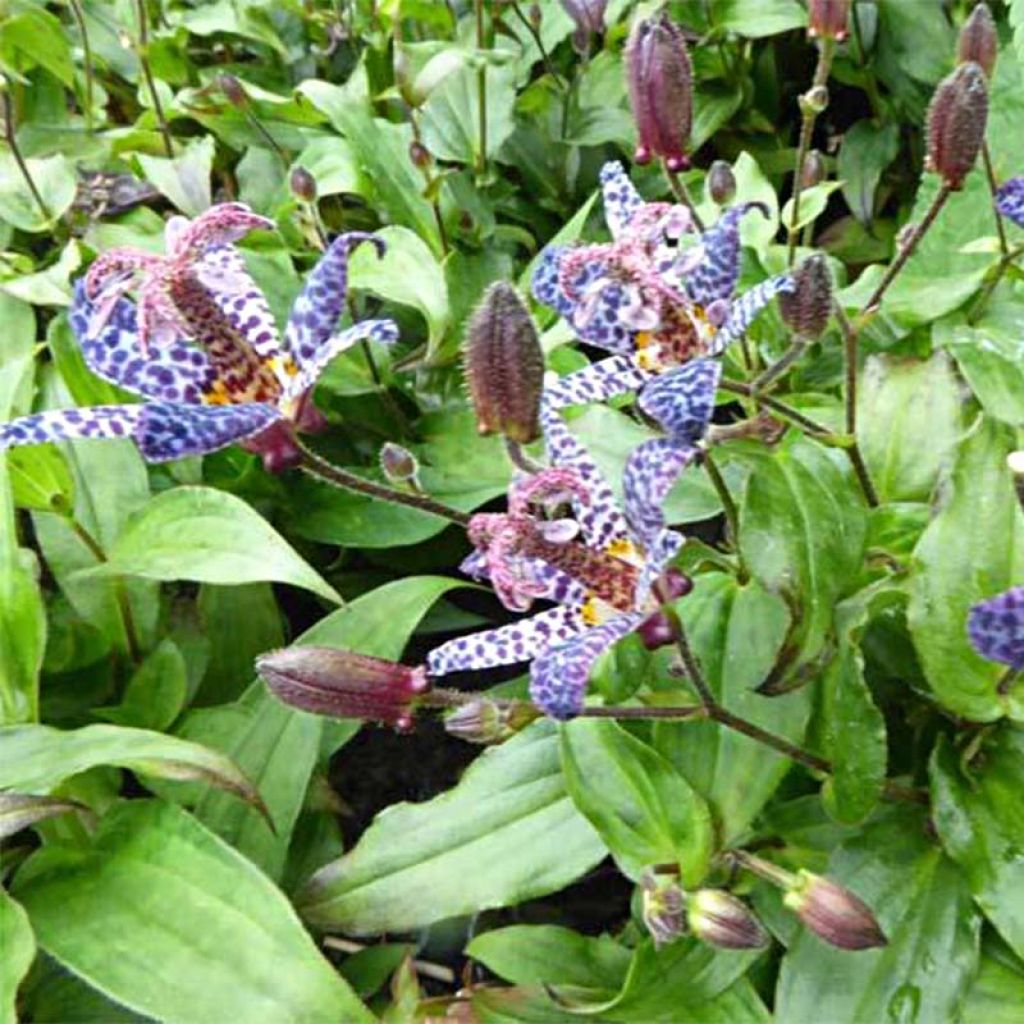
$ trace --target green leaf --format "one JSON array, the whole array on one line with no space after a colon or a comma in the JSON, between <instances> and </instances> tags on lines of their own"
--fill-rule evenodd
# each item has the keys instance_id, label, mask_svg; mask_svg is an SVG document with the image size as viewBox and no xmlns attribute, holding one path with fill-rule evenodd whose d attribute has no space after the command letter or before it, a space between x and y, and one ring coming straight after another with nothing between
<instances>
[{"instance_id":1,"label":"green leaf","mask_svg":"<svg viewBox=\"0 0 1024 1024\"><path fill-rule=\"evenodd\" d=\"M179 155L172 158L151 156L141 153L136 155L145 177L182 213L191 218L196 217L210 207L212 199L210 179L215 149L213 137L207 135L192 140Z\"/></svg>"},{"instance_id":2,"label":"green leaf","mask_svg":"<svg viewBox=\"0 0 1024 1024\"><path fill-rule=\"evenodd\" d=\"M1024 734L1014 727L1005 726L984 742L976 770L964 764L951 744L942 736L932 755L930 767L934 805L933 819L944 847L961 869L978 905L1019 957L1024 949L1024 864L1020 856L1024 839L1024 817L1021 813L1019 796L1024 778Z\"/></svg>"},{"instance_id":3,"label":"green leaf","mask_svg":"<svg viewBox=\"0 0 1024 1024\"><path fill-rule=\"evenodd\" d=\"M246 501L228 493L204 487L179 487L159 494L128 520L109 553L107 563L92 570L91 574L124 574L159 580L191 580L208 583L231 584L273 581L303 587L337 604L341 598Z\"/></svg>"},{"instance_id":4,"label":"green leaf","mask_svg":"<svg viewBox=\"0 0 1024 1024\"><path fill-rule=\"evenodd\" d=\"M937 352L926 362L899 360L880 355L868 357L858 390L858 434L862 452L882 502L926 500L930 497L940 468L947 464L962 432L959 386L945 353Z\"/></svg>"},{"instance_id":5,"label":"green leaf","mask_svg":"<svg viewBox=\"0 0 1024 1024\"><path fill-rule=\"evenodd\" d=\"M1002 699L995 690L1003 667L981 658L968 643L966 624L970 606L1001 591L1024 578L1024 522L1004 460L1015 445L1012 431L982 418L960 446L951 473L942 488L942 501L938 512L916 545L909 589L908 624L927 682L940 704L948 710L974 721L992 721L1007 712L1017 717L1024 713L1013 693Z\"/></svg>"},{"instance_id":6,"label":"green leaf","mask_svg":"<svg viewBox=\"0 0 1024 1024\"><path fill-rule=\"evenodd\" d=\"M345 139L332 136L313 140L302 150L292 167L301 167L313 176L316 182L318 196L341 194L363 194L370 187L363 178L351 144Z\"/></svg>"},{"instance_id":7,"label":"green leaf","mask_svg":"<svg viewBox=\"0 0 1024 1024\"><path fill-rule=\"evenodd\" d=\"M64 800L50 797L0 792L0 841L9 837L24 829L42 821L74 811L89 811L87 807L74 801Z\"/></svg>"},{"instance_id":8,"label":"green leaf","mask_svg":"<svg viewBox=\"0 0 1024 1024\"><path fill-rule=\"evenodd\" d=\"M183 655L171 639L164 639L133 673L126 687L121 705L97 709L97 716L115 724L159 731L167 729L181 711L187 696L187 672Z\"/></svg>"},{"instance_id":9,"label":"green leaf","mask_svg":"<svg viewBox=\"0 0 1024 1024\"><path fill-rule=\"evenodd\" d=\"M806 25L807 17L805 10L794 0L719 0L711 10L710 17L716 27L737 33L747 38L758 38L783 32Z\"/></svg>"},{"instance_id":10,"label":"green leaf","mask_svg":"<svg viewBox=\"0 0 1024 1024\"><path fill-rule=\"evenodd\" d=\"M20 70L26 70L37 65L43 67L70 89L74 83L74 66L68 38L58 17L40 7L24 7L12 16L5 15L0 32L0 59L4 64L15 63Z\"/></svg>"},{"instance_id":11,"label":"green leaf","mask_svg":"<svg viewBox=\"0 0 1024 1024\"><path fill-rule=\"evenodd\" d=\"M825 181L801 191L801 201L799 218L796 223L792 224L794 204L792 199L788 199L782 209L780 217L783 227L798 231L818 218L824 211L828 203L829 196L841 187L842 181Z\"/></svg>"},{"instance_id":12,"label":"green leaf","mask_svg":"<svg viewBox=\"0 0 1024 1024\"><path fill-rule=\"evenodd\" d=\"M784 957L776 995L775 1011L778 1021L819 1021L837 1024L895 1021L939 1022L953 1020L977 965L979 920L960 872L928 839L922 814L903 807L894 809L841 846L829 861L827 875L863 899L876 915L888 940L887 947L852 953L828 946L810 932L802 929Z\"/></svg>"},{"instance_id":13,"label":"green leaf","mask_svg":"<svg viewBox=\"0 0 1024 1024\"><path fill-rule=\"evenodd\" d=\"M983 942L979 971L969 987L958 1024L1018 1024L1020 1017L1020 1008L1024 1003L1024 965L994 942Z\"/></svg>"},{"instance_id":14,"label":"green leaf","mask_svg":"<svg viewBox=\"0 0 1024 1024\"><path fill-rule=\"evenodd\" d=\"M16 1000L19 985L28 972L35 956L35 941L29 920L23 908L8 895L5 889L0 886L0 948L3 952L0 962L0 1024L17 1024Z\"/></svg>"},{"instance_id":15,"label":"green leaf","mask_svg":"<svg viewBox=\"0 0 1024 1024\"><path fill-rule=\"evenodd\" d=\"M736 192L734 203L757 202L764 204L768 211L767 217L755 209L742 219L740 234L742 243L763 253L773 241L779 226L779 206L776 190L751 155L744 150L733 164L733 171L736 184Z\"/></svg>"},{"instance_id":16,"label":"green leaf","mask_svg":"<svg viewBox=\"0 0 1024 1024\"><path fill-rule=\"evenodd\" d=\"M707 872L713 841L711 819L707 806L672 763L612 720L582 719L566 724L561 730L561 760L567 788L578 810L591 822L611 852L622 872L637 882L646 868L663 863L678 863L683 884L690 888L699 884Z\"/></svg>"},{"instance_id":17,"label":"green leaf","mask_svg":"<svg viewBox=\"0 0 1024 1024\"><path fill-rule=\"evenodd\" d=\"M565 789L558 759L556 727L544 721L534 724L504 744L487 750L473 763L455 788L423 804L394 804L370 826L350 852L320 870L296 897L301 914L312 924L360 934L410 930L447 917L515 904L558 890L581 875L607 854L603 842L573 805Z\"/></svg>"},{"instance_id":18,"label":"green leaf","mask_svg":"<svg viewBox=\"0 0 1024 1024\"><path fill-rule=\"evenodd\" d=\"M46 230L67 211L74 199L76 186L76 175L74 162L69 156L58 154L45 158L30 158L25 160L28 172L47 207L47 216L39 207L12 154L8 151L0 154L0 218L16 228L30 232L38 232Z\"/></svg>"},{"instance_id":19,"label":"green leaf","mask_svg":"<svg viewBox=\"0 0 1024 1024\"><path fill-rule=\"evenodd\" d=\"M30 448L16 448L8 450L6 457L13 501L17 507L46 511L56 511L62 508L73 508L74 492L74 481L63 457L58 449L49 445Z\"/></svg>"},{"instance_id":20,"label":"green leaf","mask_svg":"<svg viewBox=\"0 0 1024 1024\"><path fill-rule=\"evenodd\" d=\"M711 691L727 709L797 744L802 740L809 712L809 694L804 690L770 698L759 695L755 689L769 677L787 635L791 619L783 601L753 580L741 586L733 577L718 572L697 576L695 590L677 605ZM790 769L790 761L750 738L711 722L657 722L654 728L654 747L677 766L692 786L711 804L724 844L742 834Z\"/></svg>"},{"instance_id":21,"label":"green leaf","mask_svg":"<svg viewBox=\"0 0 1024 1024\"><path fill-rule=\"evenodd\" d=\"M161 1021L191 1024L199 1019L278 1023L329 1020L369 1022L374 1019L315 947L280 891L252 864L178 807L153 801L129 801L107 814L90 849L50 847L35 855L18 876L17 892L26 907L41 946L69 969L112 998Z\"/></svg>"},{"instance_id":22,"label":"green leaf","mask_svg":"<svg viewBox=\"0 0 1024 1024\"><path fill-rule=\"evenodd\" d=\"M843 197L859 221L869 226L874 219L875 195L882 173L896 157L899 151L899 130L896 124L879 124L867 118L854 123L845 133L839 153L837 173L842 182Z\"/></svg>"}]
</instances>

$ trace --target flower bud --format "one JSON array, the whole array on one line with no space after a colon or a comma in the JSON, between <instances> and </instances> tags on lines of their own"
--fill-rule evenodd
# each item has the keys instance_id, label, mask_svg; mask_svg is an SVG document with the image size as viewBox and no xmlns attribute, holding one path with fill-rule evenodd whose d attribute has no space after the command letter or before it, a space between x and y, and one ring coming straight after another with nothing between
<instances>
[{"instance_id":1,"label":"flower bud","mask_svg":"<svg viewBox=\"0 0 1024 1024\"><path fill-rule=\"evenodd\" d=\"M808 0L808 36L812 38L818 37L842 41L848 34L847 26L851 0Z\"/></svg>"},{"instance_id":2,"label":"flower bud","mask_svg":"<svg viewBox=\"0 0 1024 1024\"><path fill-rule=\"evenodd\" d=\"M540 712L525 701L512 704L499 704L484 697L464 704L444 719L445 732L467 742L487 745L502 743L539 716Z\"/></svg>"},{"instance_id":3,"label":"flower bud","mask_svg":"<svg viewBox=\"0 0 1024 1024\"><path fill-rule=\"evenodd\" d=\"M801 179L801 185L803 189L811 188L825 180L827 176L827 169L824 157L818 149L810 149L805 158Z\"/></svg>"},{"instance_id":4,"label":"flower bud","mask_svg":"<svg viewBox=\"0 0 1024 1024\"><path fill-rule=\"evenodd\" d=\"M845 950L863 950L887 945L887 940L870 908L849 890L831 880L801 869L794 884L787 890L783 898L784 905L794 911L806 927L827 943Z\"/></svg>"},{"instance_id":5,"label":"flower bud","mask_svg":"<svg viewBox=\"0 0 1024 1024\"><path fill-rule=\"evenodd\" d=\"M682 935L685 929L684 896L675 876L662 876L646 873L641 881L642 891L642 917L644 924L654 941L655 947L659 948L674 941Z\"/></svg>"},{"instance_id":6,"label":"flower bud","mask_svg":"<svg viewBox=\"0 0 1024 1024\"><path fill-rule=\"evenodd\" d=\"M287 705L312 713L338 718L352 718L382 722L404 730L411 727L417 697L430 689L423 667L414 668L382 659L327 647L298 647L282 648L260 656L256 662L257 671L277 698Z\"/></svg>"},{"instance_id":7,"label":"flower bud","mask_svg":"<svg viewBox=\"0 0 1024 1024\"><path fill-rule=\"evenodd\" d=\"M986 3L980 2L974 8L962 28L958 40L957 57L958 63L976 62L982 69L987 79L991 77L998 52L998 40L995 25L990 11Z\"/></svg>"},{"instance_id":8,"label":"flower bud","mask_svg":"<svg viewBox=\"0 0 1024 1024\"><path fill-rule=\"evenodd\" d=\"M947 186L953 190L961 190L965 177L974 166L984 138L988 108L988 98L984 72L977 63L969 62L960 65L938 85L929 107L927 117L927 168L939 174Z\"/></svg>"},{"instance_id":9,"label":"flower bud","mask_svg":"<svg viewBox=\"0 0 1024 1024\"><path fill-rule=\"evenodd\" d=\"M796 335L809 340L817 339L824 331L831 314L832 300L832 281L826 257L820 253L815 253L803 261L792 274L796 288L791 292L778 294L779 307L783 321Z\"/></svg>"},{"instance_id":10,"label":"flower bud","mask_svg":"<svg viewBox=\"0 0 1024 1024\"><path fill-rule=\"evenodd\" d=\"M431 155L428 149L421 143L415 140L409 144L409 157L414 166L419 169L423 169L429 167L431 160Z\"/></svg>"},{"instance_id":11,"label":"flower bud","mask_svg":"<svg viewBox=\"0 0 1024 1024\"><path fill-rule=\"evenodd\" d=\"M515 289L505 282L496 282L490 286L472 317L466 333L465 366L467 384L475 410L478 428L481 434L501 433L511 440L525 444L539 437L539 405L543 384L544 362L537 331L529 312Z\"/></svg>"},{"instance_id":12,"label":"flower bud","mask_svg":"<svg viewBox=\"0 0 1024 1024\"><path fill-rule=\"evenodd\" d=\"M723 890L701 889L689 895L686 902L686 913L689 930L700 940L710 945L726 949L755 949L765 947L769 941L766 931L748 907L738 898Z\"/></svg>"},{"instance_id":13,"label":"flower bud","mask_svg":"<svg viewBox=\"0 0 1024 1024\"><path fill-rule=\"evenodd\" d=\"M531 25L535 31L539 31L543 20L543 14L539 3L532 3L528 10L528 18Z\"/></svg>"},{"instance_id":14,"label":"flower bud","mask_svg":"<svg viewBox=\"0 0 1024 1024\"><path fill-rule=\"evenodd\" d=\"M815 85L799 98L799 104L802 113L820 114L827 108L829 101L829 95L827 87L823 85Z\"/></svg>"},{"instance_id":15,"label":"flower bud","mask_svg":"<svg viewBox=\"0 0 1024 1024\"><path fill-rule=\"evenodd\" d=\"M1008 666L1017 672L1024 668L1024 587L1017 586L971 606L968 618L968 635L972 646L984 658Z\"/></svg>"},{"instance_id":16,"label":"flower bud","mask_svg":"<svg viewBox=\"0 0 1024 1024\"><path fill-rule=\"evenodd\" d=\"M290 188L293 195L297 198L307 203L315 203L317 198L317 186L313 175L300 165L292 170L290 177Z\"/></svg>"},{"instance_id":17,"label":"flower bud","mask_svg":"<svg viewBox=\"0 0 1024 1024\"><path fill-rule=\"evenodd\" d=\"M379 459L382 472L388 481L394 483L404 483L416 480L419 470L418 462L414 455L403 446L387 441L381 448Z\"/></svg>"},{"instance_id":18,"label":"flower bud","mask_svg":"<svg viewBox=\"0 0 1024 1024\"><path fill-rule=\"evenodd\" d=\"M588 51L592 36L602 33L605 27L604 20L607 0L561 0L561 5L575 23L575 29L572 35L572 43L575 50L583 55ZM539 4L532 5L539 10Z\"/></svg>"},{"instance_id":19,"label":"flower bud","mask_svg":"<svg viewBox=\"0 0 1024 1024\"><path fill-rule=\"evenodd\" d=\"M725 160L716 160L709 169L706 180L708 193L713 202L720 206L728 205L735 196L736 188L736 180L731 166Z\"/></svg>"},{"instance_id":20,"label":"flower bud","mask_svg":"<svg viewBox=\"0 0 1024 1024\"><path fill-rule=\"evenodd\" d=\"M223 74L217 77L218 88L229 102L238 109L244 109L248 104L248 97L240 81L234 75Z\"/></svg>"},{"instance_id":21,"label":"flower bud","mask_svg":"<svg viewBox=\"0 0 1024 1024\"><path fill-rule=\"evenodd\" d=\"M640 20L634 25L625 52L629 93L638 132L638 146L633 159L639 164L647 163L655 156L663 157L669 170L678 171L690 165L687 154L692 124L692 70L683 31L662 12L654 17Z\"/></svg>"}]
</instances>

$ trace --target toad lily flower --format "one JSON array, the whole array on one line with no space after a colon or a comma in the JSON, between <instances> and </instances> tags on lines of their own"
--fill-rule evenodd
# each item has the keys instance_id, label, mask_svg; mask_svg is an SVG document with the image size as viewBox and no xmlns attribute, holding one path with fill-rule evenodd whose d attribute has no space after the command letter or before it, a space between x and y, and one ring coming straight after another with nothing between
<instances>
[{"instance_id":1,"label":"toad lily flower","mask_svg":"<svg viewBox=\"0 0 1024 1024\"><path fill-rule=\"evenodd\" d=\"M1010 179L997 189L996 196L996 205L1000 213L1015 224L1024 227L1024 177L1016 177Z\"/></svg>"},{"instance_id":2,"label":"toad lily flower","mask_svg":"<svg viewBox=\"0 0 1024 1024\"><path fill-rule=\"evenodd\" d=\"M788 273L763 282L739 295L734 295L739 273L739 224L745 213L761 204L744 202L726 210L716 224L697 237L694 245L678 244L694 229L689 213L683 206L643 202L621 165L611 161L601 171L606 218L614 240L610 244L547 247L531 281L535 297L564 316L583 342L614 352L614 356L576 372L546 390L544 399L549 408L602 400L627 391L638 391L657 374L670 374L694 358L719 355L730 342L739 338L772 297L795 287Z\"/></svg>"},{"instance_id":3,"label":"toad lily flower","mask_svg":"<svg viewBox=\"0 0 1024 1024\"><path fill-rule=\"evenodd\" d=\"M971 644L980 655L992 661L1007 665L1012 670L1018 672L1024 669L1024 586L1017 586L975 605L971 608L968 620L968 633Z\"/></svg>"},{"instance_id":4,"label":"toad lily flower","mask_svg":"<svg viewBox=\"0 0 1024 1024\"><path fill-rule=\"evenodd\" d=\"M160 462L214 451L236 442L262 455L267 469L280 472L301 457L294 432L322 429L325 421L311 402L311 389L331 359L364 338L394 342L398 328L389 320L368 320L334 333L345 304L349 252L367 240L381 253L384 244L371 234L351 233L339 236L324 253L295 302L282 342L265 297L247 271L234 242L253 229L273 226L237 202L215 206L191 222L176 217L167 225L168 255L162 256L129 248L114 249L100 257L76 287L69 318L87 363L96 375L144 398L144 403L41 412L0 426L0 449L66 439L132 437L147 461ZM134 289L136 304L125 296Z\"/></svg>"},{"instance_id":5,"label":"toad lily flower","mask_svg":"<svg viewBox=\"0 0 1024 1024\"><path fill-rule=\"evenodd\" d=\"M507 513L474 515L468 531L477 551L462 566L469 574L490 579L503 603L513 611L526 611L537 598L555 602L555 606L522 621L447 642L427 656L428 676L531 661L531 696L535 704L552 717L565 720L580 712L591 667L601 653L633 630L654 646L671 641L674 632L660 605L689 591L689 580L666 566L684 542L681 534L666 528L660 505L679 472L695 457L696 449L665 438L644 443L632 453L624 472L625 514L618 507L607 482L583 446L572 436L559 413L549 408L541 414L551 467L512 485ZM691 387L672 396L676 410L685 407L691 430L701 434L710 415L717 378L717 363L702 361L683 368ZM573 506L573 519L545 519L532 510L567 502Z\"/></svg>"}]
</instances>

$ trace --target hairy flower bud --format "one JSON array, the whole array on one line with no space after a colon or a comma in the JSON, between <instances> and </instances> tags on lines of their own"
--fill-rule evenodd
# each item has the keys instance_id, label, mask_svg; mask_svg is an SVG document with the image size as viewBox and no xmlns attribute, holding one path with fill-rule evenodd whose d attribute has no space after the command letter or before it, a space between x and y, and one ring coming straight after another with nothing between
<instances>
[{"instance_id":1,"label":"hairy flower bud","mask_svg":"<svg viewBox=\"0 0 1024 1024\"><path fill-rule=\"evenodd\" d=\"M686 907L687 923L690 931L700 940L710 945L726 949L753 949L762 948L768 944L768 935L756 917L742 901L724 890L701 889L687 896Z\"/></svg>"},{"instance_id":2,"label":"hairy flower bud","mask_svg":"<svg viewBox=\"0 0 1024 1024\"><path fill-rule=\"evenodd\" d=\"M732 168L729 163L723 160L715 160L709 169L706 180L708 193L713 202L720 206L724 206L731 202L735 195L736 189L736 181Z\"/></svg>"},{"instance_id":3,"label":"hairy flower bud","mask_svg":"<svg viewBox=\"0 0 1024 1024\"><path fill-rule=\"evenodd\" d=\"M827 169L824 158L820 151L816 149L810 149L805 157L801 179L801 186L805 189L812 188L826 179L827 175Z\"/></svg>"},{"instance_id":4,"label":"hairy flower bud","mask_svg":"<svg viewBox=\"0 0 1024 1024\"><path fill-rule=\"evenodd\" d=\"M465 355L466 378L476 415L478 429L481 434L501 433L511 440L527 444L539 436L539 405L543 384L544 362L537 331L529 312L516 290L506 282L496 282L490 286L472 317L466 334Z\"/></svg>"},{"instance_id":5,"label":"hairy flower bud","mask_svg":"<svg viewBox=\"0 0 1024 1024\"><path fill-rule=\"evenodd\" d=\"M676 878L672 876L661 876L648 873L641 880L642 892L642 919L657 948L672 942L681 936L685 929L684 896Z\"/></svg>"},{"instance_id":6,"label":"hairy flower bud","mask_svg":"<svg viewBox=\"0 0 1024 1024\"><path fill-rule=\"evenodd\" d=\"M832 281L826 257L820 253L815 253L803 261L792 274L795 284L795 291L778 294L779 307L783 321L795 334L805 339L817 339L824 331L831 314L832 300Z\"/></svg>"},{"instance_id":7,"label":"hairy flower bud","mask_svg":"<svg viewBox=\"0 0 1024 1024\"><path fill-rule=\"evenodd\" d=\"M678 171L690 165L687 154L692 124L692 68L682 30L663 12L650 18L640 20L634 25L625 51L629 94L638 132L638 145L634 157L638 164L648 163L654 156L663 157L669 170Z\"/></svg>"},{"instance_id":8,"label":"hairy flower bud","mask_svg":"<svg viewBox=\"0 0 1024 1024\"><path fill-rule=\"evenodd\" d=\"M416 698L430 688L423 667L414 668L382 659L327 647L305 647L297 646L277 650L261 655L256 662L257 671L277 698L287 705L312 713L338 718L354 718L381 722L403 729L411 728Z\"/></svg>"},{"instance_id":9,"label":"hairy flower bud","mask_svg":"<svg viewBox=\"0 0 1024 1024\"><path fill-rule=\"evenodd\" d=\"M248 97L240 81L234 75L224 74L217 77L217 85L221 92L230 103L238 109L244 109L248 104Z\"/></svg>"},{"instance_id":10,"label":"hairy flower bud","mask_svg":"<svg viewBox=\"0 0 1024 1024\"><path fill-rule=\"evenodd\" d=\"M296 166L291 173L289 183L292 194L297 198L307 203L315 203L317 198L317 187L315 179L311 173L301 166Z\"/></svg>"},{"instance_id":11,"label":"hairy flower bud","mask_svg":"<svg viewBox=\"0 0 1024 1024\"><path fill-rule=\"evenodd\" d=\"M838 41L845 39L848 33L847 26L851 0L808 0L808 36L832 39Z\"/></svg>"},{"instance_id":12,"label":"hairy flower bud","mask_svg":"<svg viewBox=\"0 0 1024 1024\"><path fill-rule=\"evenodd\" d=\"M958 39L957 58L959 63L975 61L982 69L987 79L991 77L998 52L998 40L995 25L990 11L986 3L980 2L974 8L962 28Z\"/></svg>"},{"instance_id":13,"label":"hairy flower bud","mask_svg":"<svg viewBox=\"0 0 1024 1024\"><path fill-rule=\"evenodd\" d=\"M966 176L974 166L984 138L988 108L988 98L984 72L978 63L970 62L960 65L938 85L929 107L927 117L927 168L939 174L947 186L955 191L961 189Z\"/></svg>"},{"instance_id":14,"label":"hairy flower bud","mask_svg":"<svg viewBox=\"0 0 1024 1024\"><path fill-rule=\"evenodd\" d=\"M486 698L481 698L462 705L444 719L444 728L447 733L467 742L488 745L502 743L539 716L540 712L526 701L512 704L500 704Z\"/></svg>"},{"instance_id":15,"label":"hairy flower bud","mask_svg":"<svg viewBox=\"0 0 1024 1024\"><path fill-rule=\"evenodd\" d=\"M784 904L796 913L805 926L826 942L841 949L858 950L886 946L887 940L870 908L858 897L842 886L830 880L801 869L793 885L789 887L783 898Z\"/></svg>"},{"instance_id":16,"label":"hairy flower bud","mask_svg":"<svg viewBox=\"0 0 1024 1024\"><path fill-rule=\"evenodd\" d=\"M419 169L423 169L430 166L431 160L431 155L428 149L421 143L415 140L409 144L409 157L414 166Z\"/></svg>"},{"instance_id":17,"label":"hairy flower bud","mask_svg":"<svg viewBox=\"0 0 1024 1024\"><path fill-rule=\"evenodd\" d=\"M416 480L419 470L418 462L412 452L400 445L387 441L381 448L379 460L382 471L388 481L394 483L404 483Z\"/></svg>"}]
</instances>

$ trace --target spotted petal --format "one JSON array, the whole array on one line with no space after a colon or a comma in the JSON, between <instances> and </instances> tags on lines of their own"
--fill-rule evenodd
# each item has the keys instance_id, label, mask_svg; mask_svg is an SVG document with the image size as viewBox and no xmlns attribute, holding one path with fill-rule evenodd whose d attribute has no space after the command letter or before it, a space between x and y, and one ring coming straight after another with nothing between
<instances>
[{"instance_id":1,"label":"spotted petal","mask_svg":"<svg viewBox=\"0 0 1024 1024\"><path fill-rule=\"evenodd\" d=\"M84 439L106 439L130 437L141 419L144 405L119 405L75 409L53 410L27 416L0 425L0 449L58 441Z\"/></svg>"},{"instance_id":2,"label":"spotted petal","mask_svg":"<svg viewBox=\"0 0 1024 1024\"><path fill-rule=\"evenodd\" d=\"M618 395L638 390L654 377L652 372L641 368L634 356L612 356L573 372L545 387L542 397L542 408L550 412L573 405L598 403Z\"/></svg>"},{"instance_id":3,"label":"spotted petal","mask_svg":"<svg viewBox=\"0 0 1024 1024\"><path fill-rule=\"evenodd\" d=\"M612 161L603 165L600 172L606 221L612 234L616 239L625 234L633 217L643 205L643 201L620 162Z\"/></svg>"},{"instance_id":4,"label":"spotted petal","mask_svg":"<svg viewBox=\"0 0 1024 1024\"><path fill-rule=\"evenodd\" d=\"M568 317L574 305L562 292L560 281L560 263L564 254L571 249L567 246L548 245L541 253L531 279L531 290L534 297L540 302L557 311L561 316Z\"/></svg>"},{"instance_id":5,"label":"spotted petal","mask_svg":"<svg viewBox=\"0 0 1024 1024\"><path fill-rule=\"evenodd\" d=\"M1007 665L1016 670L1024 669L1024 587L1017 586L971 607L968 620L968 632L971 644L979 654L990 660Z\"/></svg>"},{"instance_id":6,"label":"spotted petal","mask_svg":"<svg viewBox=\"0 0 1024 1024\"><path fill-rule=\"evenodd\" d=\"M996 192L996 204L1000 213L1019 226L1024 227L1024 177L1015 177L1004 183Z\"/></svg>"},{"instance_id":7,"label":"spotted petal","mask_svg":"<svg viewBox=\"0 0 1024 1024\"><path fill-rule=\"evenodd\" d=\"M235 405L213 406L195 406L171 403L151 403L141 407L143 411L135 437L138 446L146 461L163 462L189 456L209 453L258 434L282 417L274 404L253 402Z\"/></svg>"},{"instance_id":8,"label":"spotted petal","mask_svg":"<svg viewBox=\"0 0 1024 1024\"><path fill-rule=\"evenodd\" d=\"M535 659L531 667L530 695L534 703L550 716L560 720L572 718L581 710L588 681L593 664L603 651L635 628L645 618L640 612L618 615L602 624L591 628L562 644L546 651Z\"/></svg>"},{"instance_id":9,"label":"spotted petal","mask_svg":"<svg viewBox=\"0 0 1024 1024\"><path fill-rule=\"evenodd\" d=\"M430 653L427 658L428 675L438 677L454 672L483 669L529 661L552 645L559 644L577 635L584 627L579 608L563 606L543 611L529 618L490 630L448 641Z\"/></svg>"},{"instance_id":10,"label":"spotted petal","mask_svg":"<svg viewBox=\"0 0 1024 1024\"><path fill-rule=\"evenodd\" d=\"M363 242L372 242L379 256L384 254L385 243L375 235L362 232L351 232L339 236L333 241L309 276L302 291L296 300L285 333L286 347L301 368L316 360L318 352L335 330L345 307L347 291L348 263L350 253Z\"/></svg>"},{"instance_id":11,"label":"spotted petal","mask_svg":"<svg viewBox=\"0 0 1024 1024\"><path fill-rule=\"evenodd\" d=\"M273 230L273 221L255 213L244 203L232 202L213 205L190 222L178 217L168 226L167 239L169 256L176 259L195 259L210 249L232 244L256 229Z\"/></svg>"},{"instance_id":12,"label":"spotted petal","mask_svg":"<svg viewBox=\"0 0 1024 1024\"><path fill-rule=\"evenodd\" d=\"M715 335L709 354L714 355L720 354L731 342L742 336L753 321L775 295L785 292L793 292L796 286L793 279L788 273L767 280L749 289L734 301L725 320Z\"/></svg>"},{"instance_id":13,"label":"spotted petal","mask_svg":"<svg viewBox=\"0 0 1024 1024\"><path fill-rule=\"evenodd\" d=\"M721 363L712 359L698 359L672 370L646 384L639 396L638 403L643 412L658 422L672 438L691 444L703 438L713 412L715 396L721 374Z\"/></svg>"},{"instance_id":14,"label":"spotted petal","mask_svg":"<svg viewBox=\"0 0 1024 1024\"><path fill-rule=\"evenodd\" d=\"M666 498L682 471L695 460L697 452L693 447L669 438L656 438L639 444L630 455L626 463L623 480L626 517L635 535L647 547L666 525L663 507Z\"/></svg>"},{"instance_id":15,"label":"spotted petal","mask_svg":"<svg viewBox=\"0 0 1024 1024\"><path fill-rule=\"evenodd\" d=\"M769 213L763 203L748 202L735 205L724 212L716 223L702 235L703 261L686 277L685 286L691 299L705 307L717 300L731 298L739 275L740 250L739 225L744 213L755 207L765 216Z\"/></svg>"}]
</instances>

